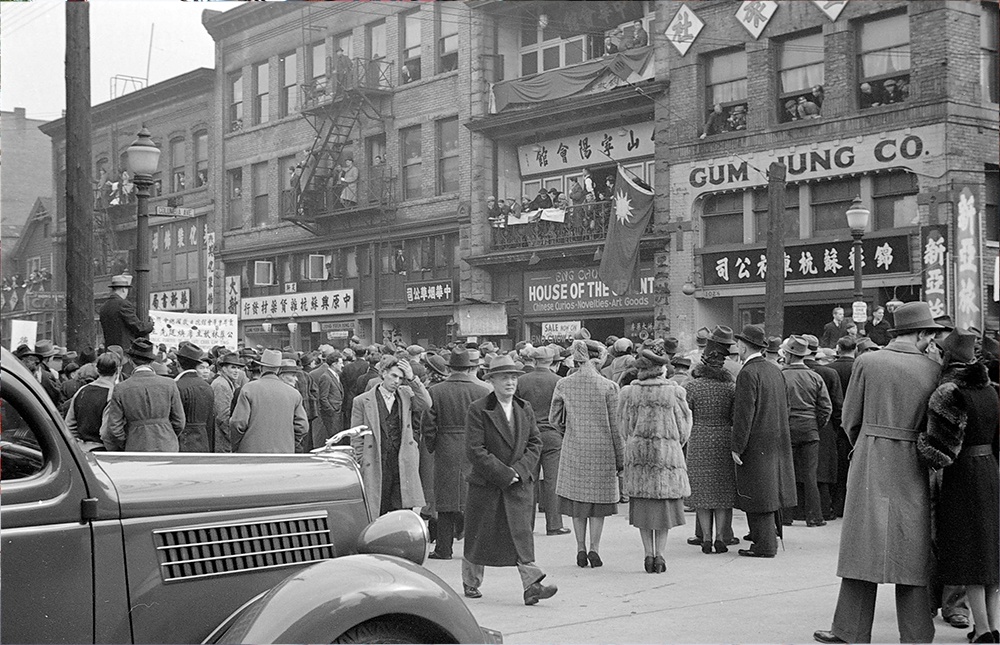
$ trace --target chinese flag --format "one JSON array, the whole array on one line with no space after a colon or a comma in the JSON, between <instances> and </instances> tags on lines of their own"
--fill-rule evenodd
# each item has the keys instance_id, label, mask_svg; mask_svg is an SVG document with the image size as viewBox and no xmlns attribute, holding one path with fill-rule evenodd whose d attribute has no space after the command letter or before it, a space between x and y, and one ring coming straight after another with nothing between
<instances>
[{"instance_id":1,"label":"chinese flag","mask_svg":"<svg viewBox=\"0 0 1000 645\"><path fill-rule=\"evenodd\" d=\"M652 190L637 184L633 178L627 176L619 164L614 195L612 199L610 219L598 277L617 295L628 294L636 282L639 256L639 241L652 216L654 204Z\"/></svg>"}]
</instances>

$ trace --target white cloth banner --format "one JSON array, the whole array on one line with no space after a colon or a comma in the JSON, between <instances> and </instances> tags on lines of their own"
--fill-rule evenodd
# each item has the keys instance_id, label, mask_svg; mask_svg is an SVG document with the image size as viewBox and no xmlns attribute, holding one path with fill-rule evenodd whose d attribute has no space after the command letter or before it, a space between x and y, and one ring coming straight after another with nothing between
<instances>
[{"instance_id":1,"label":"white cloth banner","mask_svg":"<svg viewBox=\"0 0 1000 645\"><path fill-rule=\"evenodd\" d=\"M154 329L148 337L154 345L164 344L169 348L177 347L182 341L189 341L206 351L216 345L222 345L234 352L238 350L237 316L226 314L210 314L178 313L162 311L150 311L149 315L154 325Z\"/></svg>"},{"instance_id":2,"label":"white cloth banner","mask_svg":"<svg viewBox=\"0 0 1000 645\"><path fill-rule=\"evenodd\" d=\"M37 332L38 321L18 320L11 320L11 342L10 351L14 351L18 347L23 344L27 345L32 349L34 349Z\"/></svg>"},{"instance_id":3,"label":"white cloth banner","mask_svg":"<svg viewBox=\"0 0 1000 645\"><path fill-rule=\"evenodd\" d=\"M565 221L566 210L555 208L550 208L541 210L540 220L562 223Z\"/></svg>"}]
</instances>

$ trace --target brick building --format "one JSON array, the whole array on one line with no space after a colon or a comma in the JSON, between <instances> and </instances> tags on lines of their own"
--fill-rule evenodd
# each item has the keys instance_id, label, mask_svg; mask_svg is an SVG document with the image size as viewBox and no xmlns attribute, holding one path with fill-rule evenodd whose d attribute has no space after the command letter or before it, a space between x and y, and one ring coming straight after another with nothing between
<instances>
[{"instance_id":1,"label":"brick building","mask_svg":"<svg viewBox=\"0 0 1000 645\"><path fill-rule=\"evenodd\" d=\"M5 267L0 295L0 319L2 323L2 343L6 348L11 346L11 320L37 321L36 338L47 338L57 342L64 342L64 325L65 291L55 291L55 275L63 269L54 265L53 220L55 209L54 200L50 198L37 198L28 213L27 221L23 223L9 252L5 252Z\"/></svg>"},{"instance_id":2,"label":"brick building","mask_svg":"<svg viewBox=\"0 0 1000 645\"><path fill-rule=\"evenodd\" d=\"M670 166L670 219L687 228L681 244L688 251L671 255L669 289L677 295L687 283L695 297L673 297L669 321L675 335L690 344L693 331L704 325L762 322L767 219L766 172L770 162L782 161L788 170L785 203L785 333L818 333L837 304L851 311L853 264L846 212L857 195L872 214L864 238L864 292L868 310L892 300L925 299L964 326L998 329L998 307L992 296L997 248L998 197L997 6L994 2L913 2L873 0L830 3L798 2L765 3L763 10L741 14L732 2L658 3L659 32L679 42L664 47L670 80L670 102L657 108L657 130L663 133L658 159Z\"/></svg>"}]
</instances>

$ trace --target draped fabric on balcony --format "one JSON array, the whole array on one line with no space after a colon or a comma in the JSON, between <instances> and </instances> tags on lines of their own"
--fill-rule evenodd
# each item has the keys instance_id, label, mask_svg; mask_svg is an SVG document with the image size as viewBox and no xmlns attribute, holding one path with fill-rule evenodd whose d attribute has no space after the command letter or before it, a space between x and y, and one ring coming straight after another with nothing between
<instances>
[{"instance_id":1,"label":"draped fabric on balcony","mask_svg":"<svg viewBox=\"0 0 1000 645\"><path fill-rule=\"evenodd\" d=\"M512 104L537 103L570 96L585 90L607 72L611 73L624 80L632 74L641 72L652 55L652 46L638 49L629 50L610 56L571 67L552 70L527 78L498 82L493 87L495 102L495 112L499 113Z\"/></svg>"}]
</instances>

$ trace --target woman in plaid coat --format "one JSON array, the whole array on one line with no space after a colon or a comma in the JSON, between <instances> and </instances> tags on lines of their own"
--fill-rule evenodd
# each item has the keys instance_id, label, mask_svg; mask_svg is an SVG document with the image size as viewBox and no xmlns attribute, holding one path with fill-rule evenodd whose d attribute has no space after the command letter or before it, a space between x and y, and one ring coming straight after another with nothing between
<instances>
[{"instance_id":1,"label":"woman in plaid coat","mask_svg":"<svg viewBox=\"0 0 1000 645\"><path fill-rule=\"evenodd\" d=\"M598 342L589 339L573 341L573 358L579 370L556 383L550 411L550 421L564 434L556 492L560 498L561 512L572 517L577 544L577 565L598 567L603 564L599 552L604 517L616 513L619 498L618 475L623 470L623 440L617 416L619 386L599 374L597 365L603 362L605 347ZM590 528L590 546L586 548L586 535L588 524Z\"/></svg>"}]
</instances>

